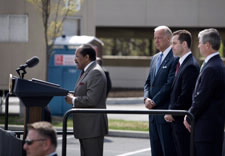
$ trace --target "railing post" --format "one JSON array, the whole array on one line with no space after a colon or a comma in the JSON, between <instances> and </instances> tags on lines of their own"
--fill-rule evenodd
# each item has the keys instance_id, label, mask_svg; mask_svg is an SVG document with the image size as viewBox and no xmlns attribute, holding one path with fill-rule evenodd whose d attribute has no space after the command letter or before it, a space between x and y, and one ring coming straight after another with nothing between
<instances>
[{"instance_id":1,"label":"railing post","mask_svg":"<svg viewBox=\"0 0 225 156\"><path fill-rule=\"evenodd\" d=\"M66 151L67 153L66 149L67 143L67 122L68 118L72 111L70 110L66 112L63 118L63 132L62 136L63 134L62 138L63 136L62 141L62 156L66 156Z\"/></svg>"},{"instance_id":2,"label":"railing post","mask_svg":"<svg viewBox=\"0 0 225 156\"><path fill-rule=\"evenodd\" d=\"M194 134L195 130L195 120L194 116L190 113L188 115L191 119L191 127L190 142L190 156L194 156L194 138L195 132Z\"/></svg>"},{"instance_id":3,"label":"railing post","mask_svg":"<svg viewBox=\"0 0 225 156\"><path fill-rule=\"evenodd\" d=\"M9 99L10 93L8 92L6 96L5 103L5 122L4 129L7 130L8 130L8 111L9 103Z\"/></svg>"}]
</instances>

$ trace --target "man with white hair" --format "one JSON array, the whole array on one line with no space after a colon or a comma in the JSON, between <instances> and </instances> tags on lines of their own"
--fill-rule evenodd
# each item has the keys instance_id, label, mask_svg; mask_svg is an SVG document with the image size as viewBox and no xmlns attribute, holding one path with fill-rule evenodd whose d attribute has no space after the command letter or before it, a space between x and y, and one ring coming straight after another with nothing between
<instances>
[{"instance_id":1,"label":"man with white hair","mask_svg":"<svg viewBox=\"0 0 225 156\"><path fill-rule=\"evenodd\" d=\"M160 52L153 56L150 67L150 71L144 87L144 101L146 109L168 109L170 98L170 94L175 74L176 65L178 61L173 55L171 44L172 32L167 26L160 26L155 29L154 36L155 46ZM176 156L173 138L172 136L171 123L167 123L164 119L164 115L149 115L150 129L150 139L152 156Z\"/></svg>"}]
</instances>

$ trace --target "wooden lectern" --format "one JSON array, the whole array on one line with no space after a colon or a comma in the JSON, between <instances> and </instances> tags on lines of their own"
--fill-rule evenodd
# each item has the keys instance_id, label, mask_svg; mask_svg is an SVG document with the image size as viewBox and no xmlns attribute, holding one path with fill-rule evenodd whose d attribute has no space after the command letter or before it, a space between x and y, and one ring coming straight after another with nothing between
<instances>
[{"instance_id":1,"label":"wooden lectern","mask_svg":"<svg viewBox=\"0 0 225 156\"><path fill-rule=\"evenodd\" d=\"M28 80L23 79L14 77L12 81L13 82L11 87L12 89L13 94L20 98L20 99L25 106L25 113L26 111L25 117L24 132L24 136L23 138L25 139L27 132L27 124L39 121L42 121L44 118L44 113L43 111L44 107L48 105L48 104L54 96L65 96L68 94L68 90L62 89L59 85L44 81L36 79Z\"/></svg>"}]
</instances>

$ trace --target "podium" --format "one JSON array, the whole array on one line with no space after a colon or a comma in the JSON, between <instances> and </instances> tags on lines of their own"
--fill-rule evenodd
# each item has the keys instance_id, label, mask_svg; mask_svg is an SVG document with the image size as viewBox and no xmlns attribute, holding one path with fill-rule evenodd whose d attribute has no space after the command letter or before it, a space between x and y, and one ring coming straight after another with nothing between
<instances>
[{"instance_id":1,"label":"podium","mask_svg":"<svg viewBox=\"0 0 225 156\"><path fill-rule=\"evenodd\" d=\"M44 107L48 105L48 104L54 96L65 96L68 94L68 90L62 88L57 84L52 83L36 79L28 80L10 76L9 90L14 94L21 100L25 107L25 112L26 112L25 116L24 133L24 138L26 137L27 131L27 124L39 121L42 121L44 118Z\"/></svg>"}]
</instances>

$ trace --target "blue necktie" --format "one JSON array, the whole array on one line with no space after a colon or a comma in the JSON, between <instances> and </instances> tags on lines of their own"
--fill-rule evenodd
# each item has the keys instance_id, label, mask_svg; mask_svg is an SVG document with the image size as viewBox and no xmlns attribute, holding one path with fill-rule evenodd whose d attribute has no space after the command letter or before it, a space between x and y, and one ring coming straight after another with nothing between
<instances>
[{"instance_id":1,"label":"blue necktie","mask_svg":"<svg viewBox=\"0 0 225 156\"><path fill-rule=\"evenodd\" d=\"M156 68L155 75L156 75L160 66L162 62L163 53L161 53L157 59Z\"/></svg>"}]
</instances>

